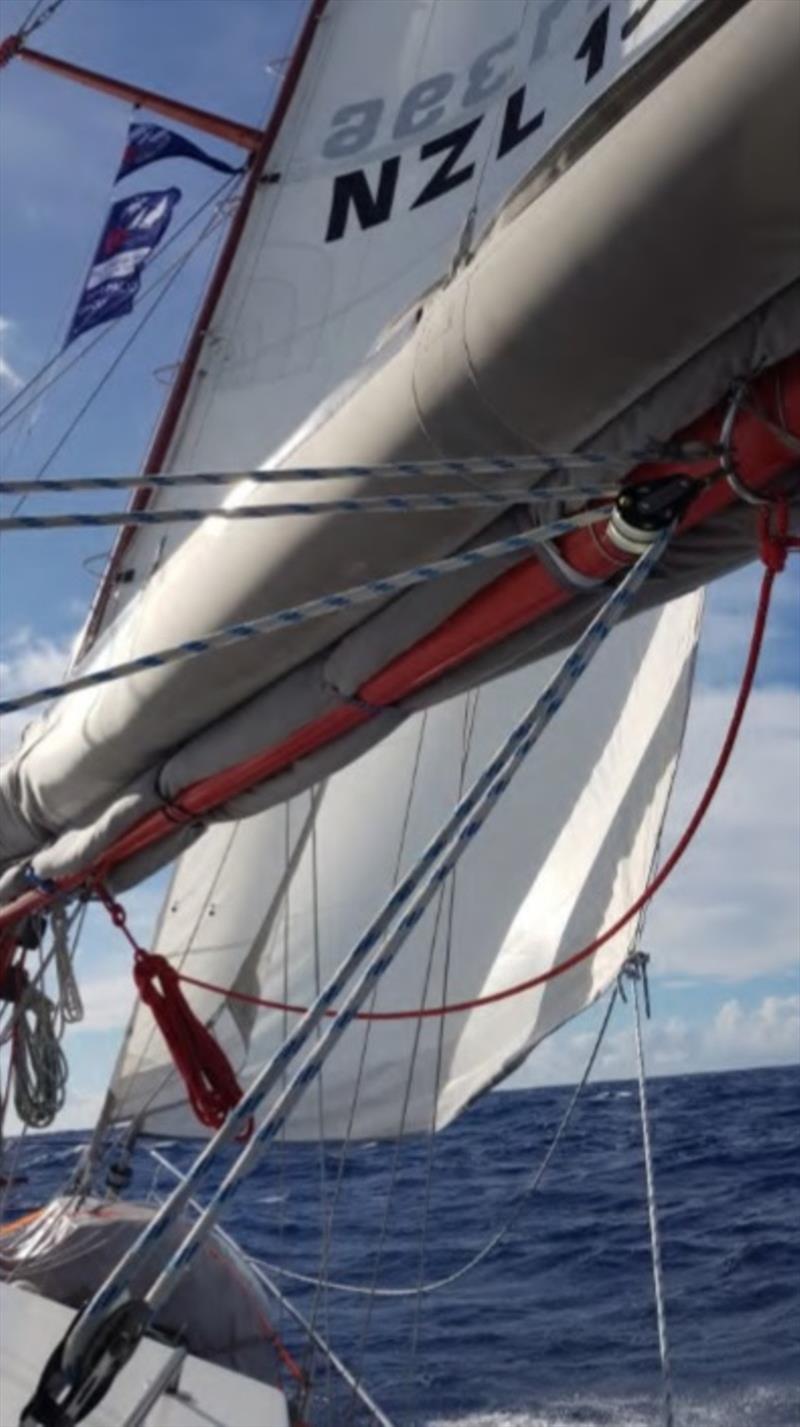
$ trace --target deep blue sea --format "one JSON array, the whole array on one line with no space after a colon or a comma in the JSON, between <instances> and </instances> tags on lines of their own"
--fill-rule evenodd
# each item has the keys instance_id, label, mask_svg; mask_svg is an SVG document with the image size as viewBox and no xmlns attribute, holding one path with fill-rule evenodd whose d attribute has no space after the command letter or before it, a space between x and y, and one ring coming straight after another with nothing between
<instances>
[{"instance_id":1,"label":"deep blue sea","mask_svg":"<svg viewBox=\"0 0 800 1427\"><path fill-rule=\"evenodd\" d=\"M462 1427L650 1427L661 1422L660 1384L636 1087L619 1083L590 1085L547 1177L499 1248L467 1278L421 1302L360 1299L330 1292L316 1303L317 1322L397 1426L458 1424ZM650 1096L678 1427L799 1427L800 1409L800 1067L653 1080ZM492 1094L436 1139L430 1163L428 1142L405 1142L396 1157L391 1145L351 1146L341 1176L338 1149L288 1145L264 1163L241 1194L228 1225L251 1253L313 1275L320 1257L323 1185L328 1207L336 1200L329 1277L394 1287L438 1278L468 1260L504 1218L512 1195L540 1157L566 1103L567 1089ZM58 1189L85 1136L53 1134L24 1142L19 1162L29 1181L15 1188L6 1212L20 1213ZM329 1392L323 1371L307 1417L315 1427L368 1421L342 1393ZM140 1194L153 1190L154 1164L139 1150L135 1186ZM188 1146L160 1142L164 1153L186 1165ZM312 1307L312 1292L289 1288L306 1312ZM299 1355L303 1346L285 1323L286 1338Z\"/></svg>"}]
</instances>

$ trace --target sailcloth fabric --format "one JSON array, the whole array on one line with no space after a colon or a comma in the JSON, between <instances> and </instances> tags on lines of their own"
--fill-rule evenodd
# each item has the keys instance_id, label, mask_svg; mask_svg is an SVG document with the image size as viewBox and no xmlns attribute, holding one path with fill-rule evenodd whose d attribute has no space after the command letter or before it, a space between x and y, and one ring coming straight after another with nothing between
<instances>
[{"instance_id":1,"label":"sailcloth fabric","mask_svg":"<svg viewBox=\"0 0 800 1427\"><path fill-rule=\"evenodd\" d=\"M335 0L326 7L218 305L165 467L169 471L341 466L575 449L587 442L616 454L674 433L726 396L733 376L797 350L800 267L800 189L787 178L799 118L790 7L661 0L586 7L585 0L425 0L400 6ZM28 730L24 747L0 769L0 898L25 890L28 861L42 878L82 869L133 824L182 790L292 738L437 627L495 575L476 568L376 606L339 606L323 620L306 621L67 696ZM489 522L486 509L384 515L320 513L261 522L254 519L147 528L119 541L120 564L93 608L98 638L81 663L82 675L412 566L423 565L518 526L518 513ZM752 522L734 514L678 538L649 594L662 600L752 556ZM337 739L225 807L231 819L304 791L393 725L390 711L352 740ZM576 612L571 606L448 675L471 684L558 647ZM225 501L244 510L266 499L257 482L227 487ZM365 495L370 478L356 473L325 488L332 499ZM744 132L748 137L748 184L730 183ZM276 502L308 499L307 486L269 487ZM456 691L437 676L423 690L432 701ZM153 867L150 853L122 874L132 881ZM384 495L408 495L409 480L381 484ZM159 516L181 493L173 487L156 498Z\"/></svg>"},{"instance_id":2,"label":"sailcloth fabric","mask_svg":"<svg viewBox=\"0 0 800 1427\"><path fill-rule=\"evenodd\" d=\"M247 470L269 463L317 407L357 372L373 348L431 287L439 283L560 134L605 90L702 5L702 0L615 0L604 22L584 0L457 0L422 0L398 4L328 0L315 33L312 51L268 159L265 182L256 196L165 466L168 471ZM107 620L114 620L188 532L181 527L137 531L130 543L130 578L116 587ZM152 508L175 506L175 493L163 489L152 496ZM217 506L222 494L212 487L198 488L196 500Z\"/></svg>"},{"instance_id":3,"label":"sailcloth fabric","mask_svg":"<svg viewBox=\"0 0 800 1427\"><path fill-rule=\"evenodd\" d=\"M521 770L380 984L373 1009L383 1011L460 1001L488 995L556 966L618 918L642 890L653 860L683 734L699 623L700 597L692 594L658 612L646 611L612 636ZM314 791L238 825L213 827L178 863L154 947L189 975L259 997L308 1006L402 873L409 866L553 671L549 660L410 720L382 745ZM312 1087L289 1121L288 1136L309 1139L325 1138L391 1136L445 1126L473 1097L509 1072L545 1036L596 999L616 976L636 933L630 925L582 964L540 988L489 1006L426 1020L355 1022L325 1064L320 1091ZM201 1133L148 1009L137 1007L111 1086L114 1120L137 1118L145 1132L192 1136ZM194 1011L210 1021L245 1085L284 1041L289 1013L267 1010L186 985Z\"/></svg>"}]
</instances>

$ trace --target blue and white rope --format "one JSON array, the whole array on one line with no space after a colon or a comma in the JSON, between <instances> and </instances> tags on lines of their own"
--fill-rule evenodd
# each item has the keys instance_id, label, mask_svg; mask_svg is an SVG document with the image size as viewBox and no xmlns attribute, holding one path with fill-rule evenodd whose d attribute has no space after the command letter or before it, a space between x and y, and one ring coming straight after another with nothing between
<instances>
[{"instance_id":1,"label":"blue and white rope","mask_svg":"<svg viewBox=\"0 0 800 1427\"><path fill-rule=\"evenodd\" d=\"M146 1298L152 1314L173 1289L175 1277L183 1272L252 1164L276 1136L363 1003L369 998L405 941L511 781L515 773L655 566L666 546L670 532L664 532L626 574L529 711L523 717L406 876L396 888L306 1014L258 1076L177 1187L76 1320L65 1347L65 1363L76 1361L76 1356L104 1316L125 1297L126 1285L160 1247L165 1233L175 1225L219 1150L240 1135L266 1096L280 1084L292 1059L305 1047L356 973L361 975L249 1141L198 1219L163 1269Z\"/></svg>"},{"instance_id":2,"label":"blue and white rope","mask_svg":"<svg viewBox=\"0 0 800 1427\"><path fill-rule=\"evenodd\" d=\"M333 481L351 478L385 480L418 478L422 481L452 476L470 479L515 474L558 474L572 470L619 468L624 470L641 463L688 464L720 455L722 448L698 443L679 446L655 443L622 452L583 451L547 454L416 461L334 467L308 467L224 472L103 477L50 478L40 480L8 479L0 481L0 497L8 495L134 489L166 490L192 486L227 487L246 481L259 485ZM586 490L570 489L569 494L596 494L597 487ZM566 490L560 489L542 494L564 496Z\"/></svg>"},{"instance_id":3,"label":"blue and white rope","mask_svg":"<svg viewBox=\"0 0 800 1427\"><path fill-rule=\"evenodd\" d=\"M536 505L553 498L553 492L543 493L526 489L488 491L476 490L342 498L336 500L275 502L267 505L245 505L205 508L166 508L93 513L85 512L0 517L0 532L107 527L148 527L169 524L197 524L212 520L237 521L332 515L400 515L418 512L445 512L486 508L507 508L513 505ZM557 493L560 499L573 498L573 492L566 488ZM607 491L592 491L592 495L609 495Z\"/></svg>"},{"instance_id":4,"label":"blue and white rope","mask_svg":"<svg viewBox=\"0 0 800 1427\"><path fill-rule=\"evenodd\" d=\"M384 577L262 616L254 620L230 625L203 637L197 637L121 663L0 701L0 716L88 688L104 685L134 674L203 655L215 649L259 637L272 630L294 626L359 605L370 603L462 570L506 557L528 553L535 546L591 524L608 520L612 512L607 506L542 525L532 530Z\"/></svg>"}]
</instances>

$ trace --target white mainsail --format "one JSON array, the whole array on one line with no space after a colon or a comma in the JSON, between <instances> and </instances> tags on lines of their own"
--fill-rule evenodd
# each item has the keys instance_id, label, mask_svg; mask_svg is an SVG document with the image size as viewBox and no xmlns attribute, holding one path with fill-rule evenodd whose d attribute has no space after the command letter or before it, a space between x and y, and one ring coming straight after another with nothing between
<instances>
[{"instance_id":1,"label":"white mainsail","mask_svg":"<svg viewBox=\"0 0 800 1427\"><path fill-rule=\"evenodd\" d=\"M695 0L564 0L402 0L329 0L252 209L164 469L176 472L253 469L269 464L280 447L340 384L354 377L381 334L433 285L441 282L470 243L571 122L702 0ZM125 607L187 533L185 528L137 531L129 548L130 579L116 586L106 625ZM151 509L175 506L177 496L163 489L153 494ZM199 488L197 501L216 506L223 497L213 488Z\"/></svg>"},{"instance_id":2,"label":"white mainsail","mask_svg":"<svg viewBox=\"0 0 800 1427\"><path fill-rule=\"evenodd\" d=\"M463 857L452 886L430 908L378 989L374 1011L446 1004L489 995L554 967L616 920L642 890L652 864L683 733L699 622L700 597L691 595L661 611L641 614L610 640L494 812L486 831ZM215 826L180 860L168 897L154 948L187 974L258 998L307 1006L365 927L371 914L446 816L463 783L468 786L553 669L550 660L418 716L324 787L236 826ZM513 1069L543 1037L598 998L618 973L636 934L631 923L586 962L544 986L509 1000L440 1018L353 1024L324 1067L321 1107L315 1092L302 1101L287 1125L290 1138L393 1136L445 1125L469 1100ZM111 1087L113 1119L136 1121L143 1132L193 1136L201 1132L148 1009L136 1008ZM210 1021L245 1086L281 1044L292 1013L265 1009L183 985L196 1014Z\"/></svg>"},{"instance_id":3,"label":"white mainsail","mask_svg":"<svg viewBox=\"0 0 800 1427\"><path fill-rule=\"evenodd\" d=\"M623 457L636 439L670 436L723 395L741 362L778 360L792 343L791 288L799 273L783 156L796 129L796 95L785 8L672 0L599 6L571 0L365 5L359 0L330 0L205 345L201 367L166 465L170 470L296 463L358 470L325 488L333 496L359 496L369 481L357 468L379 461L573 448L594 438ZM0 774L2 896L24 889L24 858L40 877L55 878L86 864L164 801L291 740L423 637L492 575L488 570L371 608L349 604L186 661L151 660L145 671L64 697ZM144 533L130 546L103 637L90 656L105 664L177 643L202 644L208 631L432 561L480 538L489 518L486 511L348 516L314 511L270 521L204 522L177 549ZM389 716L349 743L336 739L265 780L251 795L260 808L325 776L391 725ZM671 578L647 592L665 598L708 577L712 546L688 532L664 564ZM747 129L754 180L731 192L725 176ZM245 480L228 493L239 514L251 513L262 487ZM362 361L388 320L405 313L365 371ZM276 452L276 443L322 396L328 402ZM721 560L740 562L742 540L724 540ZM432 700L446 695L436 668L425 673ZM270 489L280 500L308 496L300 484ZM483 242L474 235L517 188ZM345 373L353 379L347 394L329 395ZM676 222L693 241L670 241ZM224 814L236 818L243 808L231 797Z\"/></svg>"}]
</instances>

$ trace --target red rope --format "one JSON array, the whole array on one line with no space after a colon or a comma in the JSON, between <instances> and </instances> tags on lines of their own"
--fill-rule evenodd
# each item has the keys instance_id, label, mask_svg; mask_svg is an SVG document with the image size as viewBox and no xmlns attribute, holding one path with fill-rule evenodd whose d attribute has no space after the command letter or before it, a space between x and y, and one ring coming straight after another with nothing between
<instances>
[{"instance_id":1,"label":"red rope","mask_svg":"<svg viewBox=\"0 0 800 1427\"><path fill-rule=\"evenodd\" d=\"M775 577L784 569L788 551L800 549L800 540L788 534L789 502L783 497L773 506L765 507L761 517L759 533L759 552L765 567L757 605L750 645L740 687L724 742L707 786L684 833L651 882L620 918L588 944L549 970L507 988L478 998L436 1006L380 1012L358 1012L356 1018L369 1021L390 1021L431 1018L469 1011L510 999L555 979L585 961L629 924L652 899L668 878L693 840L713 800L729 763L753 686L762 646ZM180 972L178 979L203 989L252 1004L280 1011L305 1014L307 1007L265 999L228 989ZM338 1013L331 1008L324 1015L332 1017ZM776 511L776 523L773 529L771 512Z\"/></svg>"},{"instance_id":2,"label":"red rope","mask_svg":"<svg viewBox=\"0 0 800 1427\"><path fill-rule=\"evenodd\" d=\"M294 1358L267 1314L260 1297L250 1291L252 1287L250 1280L243 1277L231 1255L223 1254L212 1242L207 1245L208 1254L227 1270L237 1285L237 1291L250 1297L253 1309L260 1323L264 1335L278 1356L279 1361L296 1383L304 1389L309 1385L308 1376ZM307 1427L299 1419L292 1427Z\"/></svg>"},{"instance_id":3,"label":"red rope","mask_svg":"<svg viewBox=\"0 0 800 1427\"><path fill-rule=\"evenodd\" d=\"M96 889L113 922L124 934L134 951L133 976L141 999L150 1009L186 1087L188 1098L199 1121L209 1128L218 1129L240 1099L242 1092L228 1058L210 1031L191 1009L181 989L179 973L165 957L147 952L139 945L127 926L125 909L111 897L105 887L98 885Z\"/></svg>"}]
</instances>

